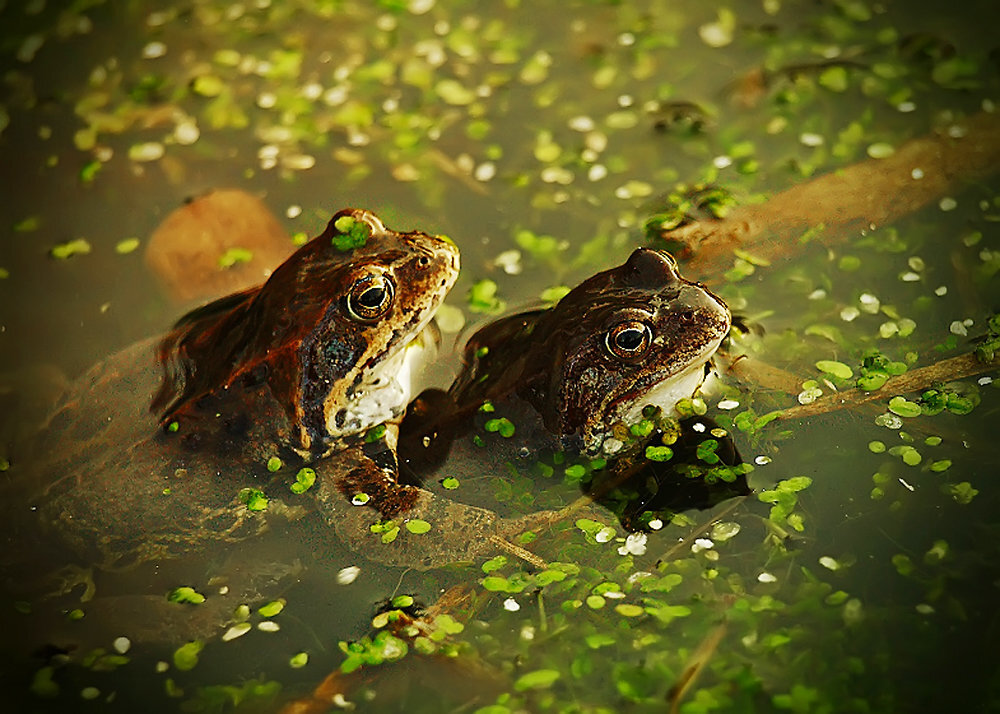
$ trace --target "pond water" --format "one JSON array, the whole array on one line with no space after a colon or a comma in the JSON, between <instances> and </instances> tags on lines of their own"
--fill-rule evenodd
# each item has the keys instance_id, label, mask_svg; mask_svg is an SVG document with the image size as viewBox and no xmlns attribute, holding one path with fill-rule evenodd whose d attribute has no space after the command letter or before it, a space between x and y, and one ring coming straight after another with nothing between
<instances>
[{"instance_id":1,"label":"pond water","mask_svg":"<svg viewBox=\"0 0 1000 714\"><path fill-rule=\"evenodd\" d=\"M157 223L187 199L216 187L234 187L262 197L291 234L315 235L345 205L372 209L392 228L448 234L462 250L462 274L450 297L443 354L429 378L444 387L460 367L454 342L505 309L543 304L598 270L620 264L636 246L661 244L645 221L677 204L686 187L714 184L744 206L860 161L889 155L909 139L959 126L964 117L995 110L1000 60L992 1L965 3L960 13L933 3L811 2L488 2L273 0L116 3L31 1L0 6L2 38L0 310L4 473L14 477L20 465L10 456L63 374L71 378L119 348L167 329L188 307L169 300L146 271L141 254ZM550 564L540 568L509 554L425 572L386 566L352 551L309 520L280 527L249 544L117 573L96 572L94 598L3 578L1 687L19 711L271 711L308 694L338 668L343 698L365 711L797 711L983 711L1000 708L998 588L997 390L988 370L951 389L951 406L937 414L918 392L804 419L754 424L756 417L854 383L872 349L912 369L973 350L998 304L1000 183L987 177L890 224L819 242L794 241L770 266L741 253L715 275L700 274L752 328L735 347L798 376L800 394L782 395L730 381L704 399L710 416L729 429L751 472L752 497L677 515L644 539L629 538L612 514L595 507L522 543ZM566 505L580 495L574 476L536 481L462 462L451 471L504 503ZM375 636L372 620L382 602L403 595L429 606L454 585L467 592L420 642ZM201 604L167 604L165 595L183 585L205 596ZM20 534L4 532L4 548L16 555ZM347 658L345 642L368 642ZM345 672L367 656L361 675Z\"/></svg>"}]
</instances>

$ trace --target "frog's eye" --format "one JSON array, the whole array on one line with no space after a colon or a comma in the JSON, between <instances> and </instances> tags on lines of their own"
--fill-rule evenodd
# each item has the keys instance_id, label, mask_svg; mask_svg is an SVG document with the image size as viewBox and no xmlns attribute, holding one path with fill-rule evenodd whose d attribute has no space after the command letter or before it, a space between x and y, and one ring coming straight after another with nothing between
<instances>
[{"instance_id":1,"label":"frog's eye","mask_svg":"<svg viewBox=\"0 0 1000 714\"><path fill-rule=\"evenodd\" d=\"M645 353L652 341L652 332L648 325L640 321L633 320L620 323L614 326L605 335L605 345L609 352L616 357L623 360L635 359Z\"/></svg>"},{"instance_id":2,"label":"frog's eye","mask_svg":"<svg viewBox=\"0 0 1000 714\"><path fill-rule=\"evenodd\" d=\"M346 303L348 313L353 318L360 321L367 322L376 320L385 314L392 305L394 294L394 288L392 282L384 275L369 275L354 282L347 296Z\"/></svg>"}]
</instances>

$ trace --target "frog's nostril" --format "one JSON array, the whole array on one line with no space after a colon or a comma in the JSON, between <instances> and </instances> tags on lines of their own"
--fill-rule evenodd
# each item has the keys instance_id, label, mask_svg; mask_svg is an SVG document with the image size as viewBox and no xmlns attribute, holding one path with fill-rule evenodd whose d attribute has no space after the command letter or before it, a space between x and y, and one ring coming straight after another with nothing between
<instances>
[{"instance_id":1,"label":"frog's nostril","mask_svg":"<svg viewBox=\"0 0 1000 714\"><path fill-rule=\"evenodd\" d=\"M427 267L430 263L430 258L422 254L418 259L418 265L421 267Z\"/></svg>"}]
</instances>

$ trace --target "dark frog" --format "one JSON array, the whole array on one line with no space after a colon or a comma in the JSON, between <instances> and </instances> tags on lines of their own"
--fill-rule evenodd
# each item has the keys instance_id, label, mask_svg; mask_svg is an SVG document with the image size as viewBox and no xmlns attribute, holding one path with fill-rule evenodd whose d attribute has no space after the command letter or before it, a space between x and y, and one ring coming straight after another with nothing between
<instances>
[{"instance_id":1,"label":"dark frog","mask_svg":"<svg viewBox=\"0 0 1000 714\"><path fill-rule=\"evenodd\" d=\"M447 393L427 391L415 402L401 432L400 455L420 480L441 463L454 439L478 425L471 442L491 447L478 450L479 458L492 458L495 469L522 468L540 449L583 456L582 462L609 464L600 475L602 492L630 483L641 483L617 510L629 527L640 511L664 506L672 477L656 460L687 451L688 434L711 436L715 425L705 420L678 425L675 419L677 401L695 396L708 374L712 357L730 330L732 316L724 302L701 285L680 277L675 260L666 252L640 248L622 265L597 274L575 287L552 308L516 314L491 323L474 334L465 348L466 366ZM694 480L680 479L678 488L685 491ZM595 483L588 477L585 487L591 489ZM653 494L645 484L652 479ZM727 459L735 464L735 452Z\"/></svg>"},{"instance_id":2,"label":"dark frog","mask_svg":"<svg viewBox=\"0 0 1000 714\"><path fill-rule=\"evenodd\" d=\"M300 248L260 287L223 298L185 316L164 339L145 341L112 356L72 384L27 452L7 473L4 502L46 532L53 529L98 565L115 566L178 554L210 541L236 541L259 532L267 519L256 510L271 496L266 513L296 516L316 493L321 502L333 501L338 479L350 472L354 481L391 479L395 460L391 441L364 442L372 428L400 417L410 397L412 372L436 345L436 334L426 328L459 274L459 251L450 241L420 232L401 233L387 229L374 214L361 210L341 210L322 234ZM288 506L290 466L314 465L317 488ZM303 489L314 475L302 477Z\"/></svg>"}]
</instances>

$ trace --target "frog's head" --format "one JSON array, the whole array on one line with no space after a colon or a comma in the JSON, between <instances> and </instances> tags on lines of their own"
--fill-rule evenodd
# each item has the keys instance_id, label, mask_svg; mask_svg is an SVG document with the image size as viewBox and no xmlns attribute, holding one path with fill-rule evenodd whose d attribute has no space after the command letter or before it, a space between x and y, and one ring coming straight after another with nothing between
<instances>
[{"instance_id":1,"label":"frog's head","mask_svg":"<svg viewBox=\"0 0 1000 714\"><path fill-rule=\"evenodd\" d=\"M665 252L640 247L623 265L594 275L567 294L554 308L546 312L532 329L530 352L526 355L525 374L529 377L519 392L539 410L548 429L562 435L579 435L587 452L597 452L617 422L633 423L639 420L644 406L653 404L672 414L677 400L692 396L705 378L705 366L729 331L731 318L727 305L704 287L680 277L675 260Z\"/></svg>"},{"instance_id":2,"label":"frog's head","mask_svg":"<svg viewBox=\"0 0 1000 714\"><path fill-rule=\"evenodd\" d=\"M167 424L198 411L224 411L242 391L267 388L283 410L288 426L275 436L300 452L322 453L339 440L401 415L410 397L410 373L422 353L435 346L428 324L459 275L459 251L449 240L419 232L398 232L387 229L378 217L366 210L348 209L336 213L322 234L298 249L261 287L222 299L184 317L159 347L165 375L163 386L153 402L153 410L162 410L162 423Z\"/></svg>"}]
</instances>

